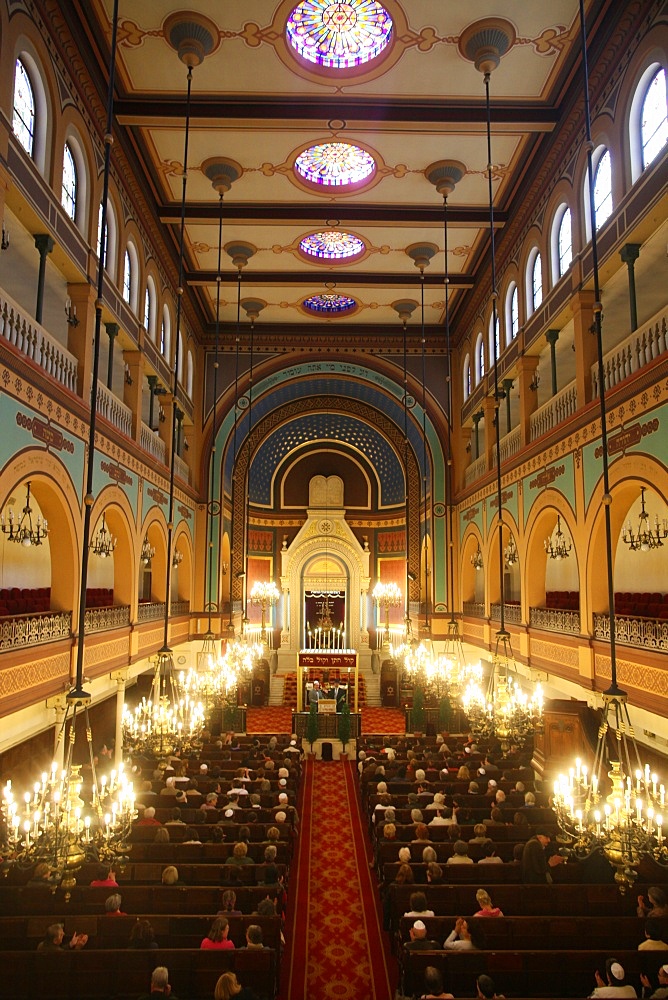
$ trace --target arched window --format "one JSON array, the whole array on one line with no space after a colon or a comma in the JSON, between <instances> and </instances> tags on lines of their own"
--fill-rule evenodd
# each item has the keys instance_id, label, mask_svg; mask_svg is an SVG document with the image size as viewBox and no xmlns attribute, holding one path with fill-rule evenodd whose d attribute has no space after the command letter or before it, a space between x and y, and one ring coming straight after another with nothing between
<instances>
[{"instance_id":1,"label":"arched window","mask_svg":"<svg viewBox=\"0 0 668 1000\"><path fill-rule=\"evenodd\" d=\"M507 339L509 342L517 337L519 330L519 298L517 285L513 282L510 287L507 298L507 315L506 319Z\"/></svg>"},{"instance_id":2,"label":"arched window","mask_svg":"<svg viewBox=\"0 0 668 1000\"><path fill-rule=\"evenodd\" d=\"M464 399L466 400L470 395L472 387L471 376L471 363L469 355L466 355L463 370L463 387Z\"/></svg>"},{"instance_id":3,"label":"arched window","mask_svg":"<svg viewBox=\"0 0 668 1000\"><path fill-rule=\"evenodd\" d=\"M164 315L161 327L160 346L160 351L163 356L166 356L167 346L167 338L166 321Z\"/></svg>"},{"instance_id":4,"label":"arched window","mask_svg":"<svg viewBox=\"0 0 668 1000\"><path fill-rule=\"evenodd\" d=\"M129 251L130 250L126 249L124 257L123 293L123 299L130 305L132 292L132 263Z\"/></svg>"},{"instance_id":5,"label":"arched window","mask_svg":"<svg viewBox=\"0 0 668 1000\"><path fill-rule=\"evenodd\" d=\"M562 277L566 272L570 266L572 261L572 220L570 208L567 207L563 213L558 229L557 242L558 277Z\"/></svg>"},{"instance_id":6,"label":"arched window","mask_svg":"<svg viewBox=\"0 0 668 1000\"><path fill-rule=\"evenodd\" d=\"M144 326L150 338L155 344L156 335L157 305L155 285L152 277L149 275L147 279L144 308Z\"/></svg>"},{"instance_id":7,"label":"arched window","mask_svg":"<svg viewBox=\"0 0 668 1000\"><path fill-rule=\"evenodd\" d=\"M500 336L500 327L498 314L493 312L492 316L490 317L489 330L490 357L491 361L490 367L500 356L501 351Z\"/></svg>"},{"instance_id":8,"label":"arched window","mask_svg":"<svg viewBox=\"0 0 668 1000\"><path fill-rule=\"evenodd\" d=\"M192 398L194 379L194 365L193 356L191 351L189 348L187 356L186 381L186 392L189 398Z\"/></svg>"},{"instance_id":9,"label":"arched window","mask_svg":"<svg viewBox=\"0 0 668 1000\"><path fill-rule=\"evenodd\" d=\"M482 333L478 337L476 343L475 359L476 371L476 385L485 376L485 363L484 340Z\"/></svg>"},{"instance_id":10,"label":"arched window","mask_svg":"<svg viewBox=\"0 0 668 1000\"><path fill-rule=\"evenodd\" d=\"M15 69L15 80L13 106L13 131L22 146L29 156L33 157L35 133L35 96L31 80L23 61L19 58L16 62Z\"/></svg>"},{"instance_id":11,"label":"arched window","mask_svg":"<svg viewBox=\"0 0 668 1000\"><path fill-rule=\"evenodd\" d=\"M612 196L611 159L609 150L605 149L599 158L594 174L594 209L596 230L598 230L611 214L613 209Z\"/></svg>"},{"instance_id":12,"label":"arched window","mask_svg":"<svg viewBox=\"0 0 668 1000\"><path fill-rule=\"evenodd\" d=\"M105 253L104 262L105 269L113 280L115 276L116 240L116 218L111 204L111 200L107 200L106 223L106 230L104 236L104 249ZM98 218L97 241L97 253L99 257L103 248L102 231L102 204L100 204Z\"/></svg>"},{"instance_id":13,"label":"arched window","mask_svg":"<svg viewBox=\"0 0 668 1000\"><path fill-rule=\"evenodd\" d=\"M144 317L143 324L146 331L148 332L150 328L151 314L151 298L148 285L148 283L145 291L144 310Z\"/></svg>"},{"instance_id":14,"label":"arched window","mask_svg":"<svg viewBox=\"0 0 668 1000\"><path fill-rule=\"evenodd\" d=\"M660 68L654 75L648 84L642 104L640 122L642 161L643 170L660 154L668 139L668 123L666 109L666 77L664 68Z\"/></svg>"},{"instance_id":15,"label":"arched window","mask_svg":"<svg viewBox=\"0 0 668 1000\"><path fill-rule=\"evenodd\" d=\"M529 264L527 276L527 302L529 316L541 305L543 297L542 258L540 252L535 251L533 256L529 260Z\"/></svg>"},{"instance_id":16,"label":"arched window","mask_svg":"<svg viewBox=\"0 0 668 1000\"><path fill-rule=\"evenodd\" d=\"M183 365L184 343L183 334L179 329L178 338L177 380L183 385Z\"/></svg>"},{"instance_id":17,"label":"arched window","mask_svg":"<svg viewBox=\"0 0 668 1000\"><path fill-rule=\"evenodd\" d=\"M169 359L171 339L171 318L168 306L165 303L163 310L163 314L160 335L160 352L165 358Z\"/></svg>"},{"instance_id":18,"label":"arched window","mask_svg":"<svg viewBox=\"0 0 668 1000\"><path fill-rule=\"evenodd\" d=\"M99 259L104 249L106 255L107 245L107 234L105 226L104 240L102 231L103 219L103 207L100 203L98 216L97 239L97 255ZM105 256L105 265L106 267L107 260Z\"/></svg>"},{"instance_id":19,"label":"arched window","mask_svg":"<svg viewBox=\"0 0 668 1000\"><path fill-rule=\"evenodd\" d=\"M77 177L77 169L73 153L70 144L66 143L64 147L61 199L61 204L70 218L75 222L77 211L77 190L78 186Z\"/></svg>"}]
</instances>

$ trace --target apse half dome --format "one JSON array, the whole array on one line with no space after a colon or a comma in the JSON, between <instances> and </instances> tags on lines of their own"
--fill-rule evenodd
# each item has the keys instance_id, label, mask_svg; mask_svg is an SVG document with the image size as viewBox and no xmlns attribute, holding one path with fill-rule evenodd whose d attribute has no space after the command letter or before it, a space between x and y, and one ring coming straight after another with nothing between
<instances>
[{"instance_id":1,"label":"apse half dome","mask_svg":"<svg viewBox=\"0 0 668 1000\"><path fill-rule=\"evenodd\" d=\"M357 307L356 299L333 292L314 294L302 301L302 306L308 313L324 316L341 316L351 312Z\"/></svg>"},{"instance_id":2,"label":"apse half dome","mask_svg":"<svg viewBox=\"0 0 668 1000\"><path fill-rule=\"evenodd\" d=\"M377 166L373 157L367 150L355 145L343 142L313 144L297 156L294 167L298 176L312 184L317 185L342 187L361 184L373 176Z\"/></svg>"},{"instance_id":3,"label":"apse half dome","mask_svg":"<svg viewBox=\"0 0 668 1000\"><path fill-rule=\"evenodd\" d=\"M350 233L338 231L325 231L309 234L300 241L300 250L306 255L317 259L330 261L343 260L358 256L363 253L366 248L364 242L359 238Z\"/></svg>"},{"instance_id":4,"label":"apse half dome","mask_svg":"<svg viewBox=\"0 0 668 1000\"><path fill-rule=\"evenodd\" d=\"M389 12L376 0L349 0L345 2L333 2L329 0L303 0L292 11L286 24L286 34L289 44L297 54L310 63L329 69L348 69L368 63L380 55L387 47L391 39L393 24Z\"/></svg>"}]
</instances>

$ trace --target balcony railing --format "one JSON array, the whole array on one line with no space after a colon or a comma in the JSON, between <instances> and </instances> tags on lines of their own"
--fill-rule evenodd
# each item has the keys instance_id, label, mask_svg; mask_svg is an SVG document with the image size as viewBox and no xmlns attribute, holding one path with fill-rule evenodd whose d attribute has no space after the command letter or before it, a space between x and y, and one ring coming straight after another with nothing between
<instances>
[{"instance_id":1,"label":"balcony railing","mask_svg":"<svg viewBox=\"0 0 668 1000\"><path fill-rule=\"evenodd\" d=\"M164 465L166 462L166 448L165 443L156 431L152 431L142 420L140 432L140 444L143 449L152 455Z\"/></svg>"},{"instance_id":2,"label":"balcony railing","mask_svg":"<svg viewBox=\"0 0 668 1000\"><path fill-rule=\"evenodd\" d=\"M85 622L84 627L86 633L91 633L129 626L130 622L130 606L109 606L111 607L91 608L87 609L85 613Z\"/></svg>"},{"instance_id":3,"label":"balcony railing","mask_svg":"<svg viewBox=\"0 0 668 1000\"><path fill-rule=\"evenodd\" d=\"M5 650L19 646L30 646L50 642L59 639L71 637L72 616L71 611L65 612L49 612L19 615L0 619L0 650Z\"/></svg>"},{"instance_id":4,"label":"balcony railing","mask_svg":"<svg viewBox=\"0 0 668 1000\"><path fill-rule=\"evenodd\" d=\"M635 617L615 616L615 640L619 643L664 651L668 651L668 621ZM594 614L594 634L596 638L610 641L610 617L606 614Z\"/></svg>"},{"instance_id":5,"label":"balcony railing","mask_svg":"<svg viewBox=\"0 0 668 1000\"><path fill-rule=\"evenodd\" d=\"M76 392L76 386L78 363L76 358L39 324L20 306L2 290L0 290L0 335L26 357L42 368L45 373L71 391Z\"/></svg>"},{"instance_id":6,"label":"balcony railing","mask_svg":"<svg viewBox=\"0 0 668 1000\"><path fill-rule=\"evenodd\" d=\"M137 617L139 622L154 621L165 617L165 602L147 602L138 604L138 612Z\"/></svg>"},{"instance_id":7,"label":"balcony railing","mask_svg":"<svg viewBox=\"0 0 668 1000\"><path fill-rule=\"evenodd\" d=\"M187 483L189 482L189 468L186 462L178 455L174 455L175 473L180 478Z\"/></svg>"},{"instance_id":8,"label":"balcony railing","mask_svg":"<svg viewBox=\"0 0 668 1000\"><path fill-rule=\"evenodd\" d=\"M463 602L462 608L464 616L480 618L485 618L485 608L484 603L472 602Z\"/></svg>"},{"instance_id":9,"label":"balcony railing","mask_svg":"<svg viewBox=\"0 0 668 1000\"><path fill-rule=\"evenodd\" d=\"M466 468L464 475L465 485L467 486L485 474L487 470L486 456L483 454Z\"/></svg>"},{"instance_id":10,"label":"balcony railing","mask_svg":"<svg viewBox=\"0 0 668 1000\"><path fill-rule=\"evenodd\" d=\"M131 437L132 425L132 410L98 379L97 402L98 413L124 434Z\"/></svg>"},{"instance_id":11,"label":"balcony railing","mask_svg":"<svg viewBox=\"0 0 668 1000\"><path fill-rule=\"evenodd\" d=\"M170 610L170 616L175 617L188 615L190 611L189 602L187 601L175 601L171 603Z\"/></svg>"},{"instance_id":12,"label":"balcony railing","mask_svg":"<svg viewBox=\"0 0 668 1000\"><path fill-rule=\"evenodd\" d=\"M502 464L515 454L521 449L521 432L519 426L504 436L500 443L500 455ZM496 452L492 453L492 466L496 466Z\"/></svg>"},{"instance_id":13,"label":"balcony railing","mask_svg":"<svg viewBox=\"0 0 668 1000\"><path fill-rule=\"evenodd\" d=\"M530 440L533 441L545 434L574 414L577 408L577 398L575 381L573 382L550 399L533 413L530 417Z\"/></svg>"},{"instance_id":14,"label":"balcony railing","mask_svg":"<svg viewBox=\"0 0 668 1000\"><path fill-rule=\"evenodd\" d=\"M504 621L510 623L517 624L521 624L521 609L520 605L512 604L504 606ZM500 621L501 615L501 604L492 604L490 608L490 619L494 621Z\"/></svg>"},{"instance_id":15,"label":"balcony railing","mask_svg":"<svg viewBox=\"0 0 668 1000\"><path fill-rule=\"evenodd\" d=\"M529 623L531 627L570 634L580 634L580 612L558 609L537 608L531 607Z\"/></svg>"},{"instance_id":16,"label":"balcony railing","mask_svg":"<svg viewBox=\"0 0 668 1000\"><path fill-rule=\"evenodd\" d=\"M656 358L668 350L668 315L664 309L641 329L637 330L605 355L603 359L605 390L609 390L633 373L647 365ZM594 365L591 371L593 394L598 398L598 366Z\"/></svg>"}]
</instances>

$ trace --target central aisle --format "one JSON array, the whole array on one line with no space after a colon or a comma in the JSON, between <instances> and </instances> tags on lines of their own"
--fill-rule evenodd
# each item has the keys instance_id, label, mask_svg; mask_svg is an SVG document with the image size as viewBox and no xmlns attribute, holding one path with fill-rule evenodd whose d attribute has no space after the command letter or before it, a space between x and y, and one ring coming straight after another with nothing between
<instances>
[{"instance_id":1,"label":"central aisle","mask_svg":"<svg viewBox=\"0 0 668 1000\"><path fill-rule=\"evenodd\" d=\"M284 957L282 1000L340 1000L366 998L370 1000L392 1000L394 993L388 969L389 949L382 927L374 879L368 866L367 839L352 764L346 761L316 762L308 760L301 785L303 790L301 824L297 855L291 871L287 946Z\"/></svg>"}]
</instances>

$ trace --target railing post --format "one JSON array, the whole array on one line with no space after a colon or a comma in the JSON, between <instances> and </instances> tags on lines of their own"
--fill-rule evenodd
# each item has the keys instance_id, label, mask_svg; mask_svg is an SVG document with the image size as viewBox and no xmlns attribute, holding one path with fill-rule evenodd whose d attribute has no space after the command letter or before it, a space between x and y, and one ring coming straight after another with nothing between
<instances>
[{"instance_id":1,"label":"railing post","mask_svg":"<svg viewBox=\"0 0 668 1000\"><path fill-rule=\"evenodd\" d=\"M89 401L90 397L93 359L93 338L95 327L95 299L96 291L93 285L79 283L67 285L67 293L76 312L79 322L77 326L68 325L68 349L77 359L77 369L76 390L77 395Z\"/></svg>"},{"instance_id":2,"label":"railing post","mask_svg":"<svg viewBox=\"0 0 668 1000\"><path fill-rule=\"evenodd\" d=\"M144 372L144 355L139 351L123 351L123 360L126 366L126 372L124 382L123 402L130 408L132 415L132 423L131 436L136 443L140 443L141 435L142 411Z\"/></svg>"},{"instance_id":3,"label":"railing post","mask_svg":"<svg viewBox=\"0 0 668 1000\"><path fill-rule=\"evenodd\" d=\"M537 408L537 393L531 389L530 385L534 378L539 362L539 358L525 355L518 359L518 392L520 404L520 446L522 447L530 443L531 437L531 416Z\"/></svg>"},{"instance_id":4,"label":"railing post","mask_svg":"<svg viewBox=\"0 0 668 1000\"><path fill-rule=\"evenodd\" d=\"M577 291L571 299L574 324L574 342L576 361L576 383L578 408L584 407L594 396L591 373L592 367L597 361L597 347L595 333L593 328L594 318L593 310L594 298L594 291Z\"/></svg>"}]
</instances>

